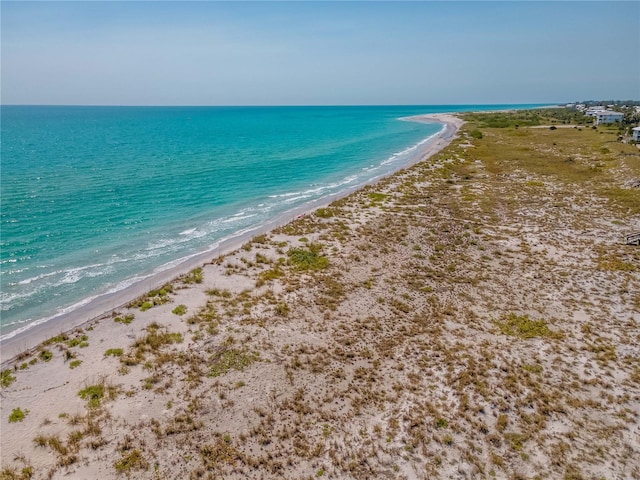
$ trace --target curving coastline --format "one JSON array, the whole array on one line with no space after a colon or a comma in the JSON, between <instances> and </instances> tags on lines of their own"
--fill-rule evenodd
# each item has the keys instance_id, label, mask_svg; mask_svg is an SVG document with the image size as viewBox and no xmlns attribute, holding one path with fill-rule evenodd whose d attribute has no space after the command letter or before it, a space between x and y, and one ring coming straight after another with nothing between
<instances>
[{"instance_id":1,"label":"curving coastline","mask_svg":"<svg viewBox=\"0 0 640 480\"><path fill-rule=\"evenodd\" d=\"M631 187L619 194L628 171L640 176L636 146L615 142L615 129L577 129L491 128L477 115L466 115L467 123L444 151L322 208L254 237L235 250L203 265L202 272L171 283L169 296L155 292L111 317L89 322L18 357L3 371L0 416L2 462L7 471L24 469L49 478L203 478L209 474L231 478L372 478L473 476L483 471L504 479L514 476L605 478L640 469L633 427L639 414L638 346L631 340L640 319L640 298L630 286L638 282L640 253L621 241L623 231L640 228L639 192ZM597 169L605 145L613 168ZM580 151L574 163L565 161L568 148ZM513 125L526 114L516 112L510 120Z\"/></svg>"},{"instance_id":2,"label":"curving coastline","mask_svg":"<svg viewBox=\"0 0 640 480\"><path fill-rule=\"evenodd\" d=\"M33 321L6 334L0 336L0 365L7 365L16 355L30 350L48 338L84 325L90 322L109 317L113 311L120 309L132 300L168 282L181 275L212 261L212 259L236 250L254 236L265 233L285 224L299 216L325 206L336 200L343 198L364 187L375 183L402 170L428 158L447 146L453 139L464 122L454 114L438 113L403 117L398 120L431 123L439 123L443 125L442 129L411 148L417 147L404 163L398 164L390 171L337 193L314 200L287 211L258 226L248 228L221 240L205 251L195 253L181 260L171 267L137 281L133 280L131 284L120 290L97 295L76 304L55 315Z\"/></svg>"}]
</instances>

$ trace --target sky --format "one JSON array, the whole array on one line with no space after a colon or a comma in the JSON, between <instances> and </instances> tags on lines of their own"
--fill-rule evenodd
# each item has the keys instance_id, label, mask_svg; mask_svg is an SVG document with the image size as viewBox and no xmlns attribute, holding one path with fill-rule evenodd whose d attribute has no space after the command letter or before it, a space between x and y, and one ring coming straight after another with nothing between
<instances>
[{"instance_id":1,"label":"sky","mask_svg":"<svg viewBox=\"0 0 640 480\"><path fill-rule=\"evenodd\" d=\"M384 105L550 103L592 99L640 99L640 2L593 2L375 1L334 2L94 1L1 1L1 74L0 96L2 104L83 105Z\"/></svg>"}]
</instances>

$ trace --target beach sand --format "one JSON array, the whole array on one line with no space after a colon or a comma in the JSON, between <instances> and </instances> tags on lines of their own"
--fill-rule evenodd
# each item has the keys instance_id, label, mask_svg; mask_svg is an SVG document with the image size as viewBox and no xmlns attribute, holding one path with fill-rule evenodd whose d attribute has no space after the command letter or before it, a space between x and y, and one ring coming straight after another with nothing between
<instances>
[{"instance_id":1,"label":"beach sand","mask_svg":"<svg viewBox=\"0 0 640 480\"><path fill-rule=\"evenodd\" d=\"M369 184L374 183L384 177L380 177L371 182L348 189L338 194L331 195L302 205L284 213L260 226L223 240L213 248L197 254L180 264L131 285L127 288L114 293L102 295L86 305L39 324L30 324L16 335L1 341L0 364L4 365L16 355L28 351L47 339L80 326L90 321L108 316L131 301L151 290L158 287L191 270L209 262L213 258L226 254L237 249L255 235L263 234L285 224L301 215L306 215ZM401 168L405 168L425 159L442 149L449 143L463 122L460 118L450 114L430 114L403 118L402 120L432 123L435 122L443 124L443 129L420 148L418 152Z\"/></svg>"},{"instance_id":2,"label":"beach sand","mask_svg":"<svg viewBox=\"0 0 640 480\"><path fill-rule=\"evenodd\" d=\"M123 304L150 290L149 284L126 293L116 311L46 325L3 347L3 383L0 425L2 465L17 473L32 467L35 478L488 478L574 477L640 478L639 444L640 384L639 346L640 297L635 289L639 274L619 238L629 229L640 230L640 217L604 206L598 195L475 157L485 148L466 133L457 134L463 120L455 116L429 115L419 120L446 122L447 128L423 150L415 165L339 199L289 213L294 220L251 232L167 275L185 275L127 308ZM504 142L506 137L487 131L485 141ZM35 345L64 331L68 333L45 346Z\"/></svg>"}]
</instances>

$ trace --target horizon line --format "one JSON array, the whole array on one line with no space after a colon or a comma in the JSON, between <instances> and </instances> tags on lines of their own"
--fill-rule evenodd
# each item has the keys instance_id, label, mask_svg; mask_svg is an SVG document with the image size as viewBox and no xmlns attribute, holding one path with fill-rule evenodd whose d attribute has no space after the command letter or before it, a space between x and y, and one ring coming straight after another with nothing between
<instances>
[{"instance_id":1,"label":"horizon line","mask_svg":"<svg viewBox=\"0 0 640 480\"><path fill-rule=\"evenodd\" d=\"M231 104L157 104L153 105L149 104L58 104L0 103L0 107L10 106L33 107L168 107L183 108L187 107L200 108L259 108L282 107L381 107L402 107L425 106L454 106L509 105L563 105L576 102L502 102L500 103L404 103L400 104L392 103L368 104L255 104L251 105ZM614 100L617 101L637 101L635 100ZM593 100L584 100L587 101L595 101Z\"/></svg>"}]
</instances>

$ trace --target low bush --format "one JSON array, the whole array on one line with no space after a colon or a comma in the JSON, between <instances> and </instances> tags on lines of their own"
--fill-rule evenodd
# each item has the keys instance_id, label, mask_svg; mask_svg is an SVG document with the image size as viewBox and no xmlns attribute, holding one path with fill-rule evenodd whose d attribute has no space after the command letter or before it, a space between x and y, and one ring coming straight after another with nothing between
<instances>
[{"instance_id":1,"label":"low bush","mask_svg":"<svg viewBox=\"0 0 640 480\"><path fill-rule=\"evenodd\" d=\"M123 452L122 458L114 463L115 470L119 473L124 473L129 474L133 470L146 470L149 465L147 460L143 456L141 450L135 449L128 452Z\"/></svg>"},{"instance_id":2,"label":"low bush","mask_svg":"<svg viewBox=\"0 0 640 480\"><path fill-rule=\"evenodd\" d=\"M528 315L519 316L514 313L511 313L494 322L500 332L509 336L516 336L523 339L527 339L539 337L546 338L556 338L561 337L561 335L549 329L545 320L531 320Z\"/></svg>"},{"instance_id":3,"label":"low bush","mask_svg":"<svg viewBox=\"0 0 640 480\"><path fill-rule=\"evenodd\" d=\"M322 247L318 244L309 244L308 249L296 248L291 248L287 253L289 260L289 264L298 270L321 270L328 267L329 263L328 259L320 254Z\"/></svg>"},{"instance_id":4,"label":"low bush","mask_svg":"<svg viewBox=\"0 0 640 480\"><path fill-rule=\"evenodd\" d=\"M14 408L12 412L9 417L9 422L12 423L18 422L22 422L29 412L29 410L24 410L24 411L19 408Z\"/></svg>"},{"instance_id":5,"label":"low bush","mask_svg":"<svg viewBox=\"0 0 640 480\"><path fill-rule=\"evenodd\" d=\"M211 362L208 376L213 377L222 376L232 369L238 370L242 370L258 359L258 355L235 349L230 349L219 352L211 357Z\"/></svg>"},{"instance_id":6,"label":"low bush","mask_svg":"<svg viewBox=\"0 0 640 480\"><path fill-rule=\"evenodd\" d=\"M8 370L3 370L0 374L0 385L4 388L10 386L16 379L16 377L12 375L11 371L7 369Z\"/></svg>"},{"instance_id":7,"label":"low bush","mask_svg":"<svg viewBox=\"0 0 640 480\"><path fill-rule=\"evenodd\" d=\"M126 325L130 324L133 320L135 318L133 314L129 314L122 316L118 316L114 318L114 322L119 323L126 324Z\"/></svg>"},{"instance_id":8,"label":"low bush","mask_svg":"<svg viewBox=\"0 0 640 480\"><path fill-rule=\"evenodd\" d=\"M112 348L107 350L106 350L104 354L105 357L110 356L119 357L123 355L123 349L121 348Z\"/></svg>"}]
</instances>

